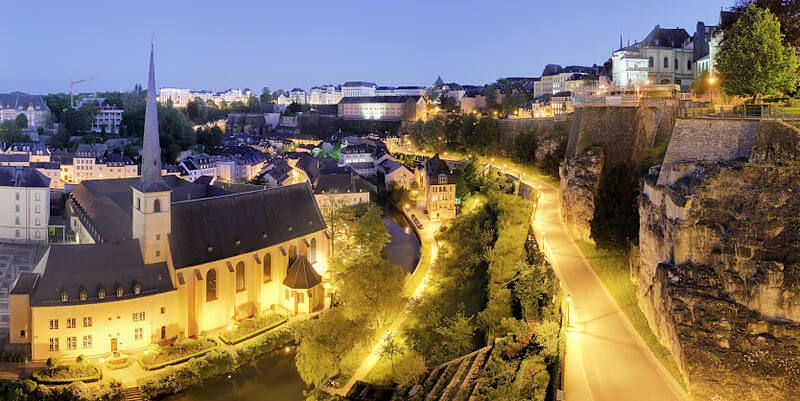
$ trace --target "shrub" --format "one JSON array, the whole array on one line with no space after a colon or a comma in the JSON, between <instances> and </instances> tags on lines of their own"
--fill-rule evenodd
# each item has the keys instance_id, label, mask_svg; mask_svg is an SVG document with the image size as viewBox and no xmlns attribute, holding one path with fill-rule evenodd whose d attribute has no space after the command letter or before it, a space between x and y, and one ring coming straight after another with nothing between
<instances>
[{"instance_id":1,"label":"shrub","mask_svg":"<svg viewBox=\"0 0 800 401\"><path fill-rule=\"evenodd\" d=\"M181 338L177 339L174 344L169 346L160 348L157 352L145 355L140 359L142 366L147 370L159 369L171 365L187 361L189 359L202 356L219 345L213 340L202 337L194 340Z\"/></svg>"},{"instance_id":2,"label":"shrub","mask_svg":"<svg viewBox=\"0 0 800 401\"><path fill-rule=\"evenodd\" d=\"M251 338L282 325L288 321L287 317L279 314L271 313L267 313L251 317L240 322L233 330L224 332L218 337L227 344L236 344Z\"/></svg>"},{"instance_id":3,"label":"shrub","mask_svg":"<svg viewBox=\"0 0 800 401\"><path fill-rule=\"evenodd\" d=\"M76 382L67 386L55 387L49 387L42 385L37 385L34 381L28 380L16 381L0 380L0 400L17 401L120 401L124 400L124 396L121 384L117 381L113 380L109 382L100 382L92 384L87 384L80 382Z\"/></svg>"},{"instance_id":4,"label":"shrub","mask_svg":"<svg viewBox=\"0 0 800 401\"><path fill-rule=\"evenodd\" d=\"M49 360L46 368L41 368L34 371L32 376L37 382L49 384L67 384L78 381L90 382L99 380L101 377L101 371L95 364L89 363L78 363L70 365L56 365Z\"/></svg>"},{"instance_id":5,"label":"shrub","mask_svg":"<svg viewBox=\"0 0 800 401\"><path fill-rule=\"evenodd\" d=\"M295 329L291 326L286 326L270 331L259 337L252 342L244 345L236 351L236 355L239 365L243 365L250 362L267 353L289 345L296 344Z\"/></svg>"},{"instance_id":6,"label":"shrub","mask_svg":"<svg viewBox=\"0 0 800 401\"><path fill-rule=\"evenodd\" d=\"M25 362L25 355L21 353L5 352L0 352L0 362L9 363L21 363Z\"/></svg>"}]
</instances>

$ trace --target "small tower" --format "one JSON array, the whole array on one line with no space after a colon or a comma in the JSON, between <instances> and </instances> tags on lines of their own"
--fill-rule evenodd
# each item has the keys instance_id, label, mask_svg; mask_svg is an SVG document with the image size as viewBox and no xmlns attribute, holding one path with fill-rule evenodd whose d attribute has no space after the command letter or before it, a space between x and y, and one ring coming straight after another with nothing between
<instances>
[{"instance_id":1,"label":"small tower","mask_svg":"<svg viewBox=\"0 0 800 401\"><path fill-rule=\"evenodd\" d=\"M159 137L154 66L153 45L151 49L145 119L141 172L140 180L132 186L133 205L132 210L132 237L139 239L143 257L145 264L167 261L167 237L171 230L171 189L163 180L161 176L161 155Z\"/></svg>"}]
</instances>

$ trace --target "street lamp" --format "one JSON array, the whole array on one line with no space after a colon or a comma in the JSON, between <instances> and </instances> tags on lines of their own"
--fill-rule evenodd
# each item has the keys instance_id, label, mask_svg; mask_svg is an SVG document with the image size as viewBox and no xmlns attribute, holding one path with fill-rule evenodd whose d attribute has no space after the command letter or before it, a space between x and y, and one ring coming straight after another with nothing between
<instances>
[{"instance_id":1,"label":"street lamp","mask_svg":"<svg viewBox=\"0 0 800 401\"><path fill-rule=\"evenodd\" d=\"M572 300L571 295L567 295L566 298L566 323L567 327L571 327L571 310Z\"/></svg>"},{"instance_id":2,"label":"street lamp","mask_svg":"<svg viewBox=\"0 0 800 401\"><path fill-rule=\"evenodd\" d=\"M716 78L712 73L708 78L709 89L711 100L712 105L713 107L714 100L713 96L714 92L714 88L713 87L716 82Z\"/></svg>"}]
</instances>

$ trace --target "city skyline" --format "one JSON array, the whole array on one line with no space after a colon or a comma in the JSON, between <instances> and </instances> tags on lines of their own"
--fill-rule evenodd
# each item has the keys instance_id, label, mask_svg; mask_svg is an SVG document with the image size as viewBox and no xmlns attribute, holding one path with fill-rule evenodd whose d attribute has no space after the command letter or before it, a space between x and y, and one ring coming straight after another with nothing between
<instances>
[{"instance_id":1,"label":"city skyline","mask_svg":"<svg viewBox=\"0 0 800 401\"><path fill-rule=\"evenodd\" d=\"M505 76L538 76L545 64L603 64L620 40L633 42L642 39L654 25L685 28L692 35L697 19L714 26L724 1L699 2L684 0L637 10L616 1L580 6L510 2L501 8L494 4L475 4L455 7L449 0L430 5L419 2L365 5L352 1L302 8L296 5L240 2L222 10L201 4L140 2L135 5L81 2L66 6L16 3L6 6L7 24L0 27L3 37L25 36L7 46L7 53L16 55L18 61L6 66L7 72L0 77L0 92L21 91L31 93L69 92L69 79L96 78L76 87L76 92L127 90L141 83L141 60L152 38L159 50L160 87L183 87L218 90L230 87L249 87L257 94L265 85L274 90L364 79L387 85L429 85L440 75L448 82L483 84ZM32 30L32 20L23 16L36 11ZM686 9L693 10L688 19Z\"/></svg>"}]
</instances>

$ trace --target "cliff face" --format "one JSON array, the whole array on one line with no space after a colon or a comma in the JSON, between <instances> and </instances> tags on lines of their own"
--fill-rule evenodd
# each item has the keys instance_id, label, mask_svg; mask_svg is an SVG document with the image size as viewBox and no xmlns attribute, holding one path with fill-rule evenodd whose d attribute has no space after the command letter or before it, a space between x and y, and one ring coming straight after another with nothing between
<instances>
[{"instance_id":1,"label":"cliff face","mask_svg":"<svg viewBox=\"0 0 800 401\"><path fill-rule=\"evenodd\" d=\"M578 109L572 118L565 159L560 169L562 196L562 218L575 235L586 240L591 240L593 229L597 222L597 194L603 191L604 179L612 169L627 171L634 171L636 166L657 142L668 140L673 122L671 109L663 107L643 107L632 107L585 108ZM631 188L635 187L635 178L631 176L626 179L631 182ZM632 214L636 211L631 204Z\"/></svg>"},{"instance_id":2,"label":"cliff face","mask_svg":"<svg viewBox=\"0 0 800 401\"><path fill-rule=\"evenodd\" d=\"M651 171L644 181L639 206L640 223L638 256L632 268L632 276L637 285L640 304L657 336L674 354L690 384L694 398L700 400L800 400L800 258L800 132L784 124L772 122L688 121L678 122L662 167ZM702 141L710 142L703 152Z\"/></svg>"}]
</instances>

